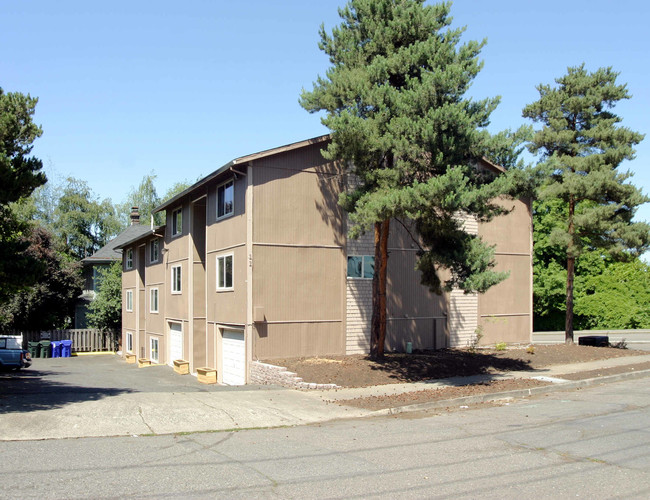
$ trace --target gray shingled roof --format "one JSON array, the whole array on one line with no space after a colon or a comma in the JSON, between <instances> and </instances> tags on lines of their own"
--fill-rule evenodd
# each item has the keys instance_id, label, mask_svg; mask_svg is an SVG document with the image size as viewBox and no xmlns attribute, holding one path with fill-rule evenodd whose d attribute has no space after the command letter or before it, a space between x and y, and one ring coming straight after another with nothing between
<instances>
[{"instance_id":1,"label":"gray shingled roof","mask_svg":"<svg viewBox=\"0 0 650 500\"><path fill-rule=\"evenodd\" d=\"M143 236L148 233L152 233L151 226L136 224L128 226L128 227L91 256L82 259L82 263L103 263L122 260L122 253L116 249L123 244Z\"/></svg>"}]
</instances>

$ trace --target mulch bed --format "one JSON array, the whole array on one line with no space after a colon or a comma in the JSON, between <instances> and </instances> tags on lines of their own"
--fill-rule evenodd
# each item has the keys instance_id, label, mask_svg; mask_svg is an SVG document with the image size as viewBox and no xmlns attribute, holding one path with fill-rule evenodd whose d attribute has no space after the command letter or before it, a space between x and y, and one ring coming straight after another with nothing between
<instances>
[{"instance_id":1,"label":"mulch bed","mask_svg":"<svg viewBox=\"0 0 650 500\"><path fill-rule=\"evenodd\" d=\"M616 357L640 355L647 353L623 349L560 344L562 345L535 345L532 349L525 347L508 349L501 351L490 349L478 349L474 352L466 349L449 349L432 352L417 352L411 355L396 353L387 354L383 360L372 360L367 356L343 356L320 358L303 358L273 359L265 362L285 367L291 371L295 372L307 382L327 384L333 383L343 387L358 387L420 381L453 377L513 371L532 370L552 365L575 363Z\"/></svg>"},{"instance_id":2,"label":"mulch bed","mask_svg":"<svg viewBox=\"0 0 650 500\"><path fill-rule=\"evenodd\" d=\"M383 396L372 396L338 401L338 405L356 407L371 410L378 410L415 404L446 400L489 393L503 392L520 389L525 389L549 385L549 383L531 379L514 379L508 380L493 381L471 385L447 387L438 389L426 390Z\"/></svg>"}]
</instances>

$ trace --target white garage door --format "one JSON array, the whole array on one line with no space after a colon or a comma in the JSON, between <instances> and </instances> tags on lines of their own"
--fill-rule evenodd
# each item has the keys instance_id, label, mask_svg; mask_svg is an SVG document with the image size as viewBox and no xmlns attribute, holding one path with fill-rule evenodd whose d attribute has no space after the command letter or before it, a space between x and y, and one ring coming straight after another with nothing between
<instances>
[{"instance_id":1,"label":"white garage door","mask_svg":"<svg viewBox=\"0 0 650 500\"><path fill-rule=\"evenodd\" d=\"M183 359L183 339L182 324L178 323L169 323L170 335L170 355L169 364L173 366L173 361L179 359Z\"/></svg>"},{"instance_id":2,"label":"white garage door","mask_svg":"<svg viewBox=\"0 0 650 500\"><path fill-rule=\"evenodd\" d=\"M223 371L222 380L224 384L231 385L245 385L245 350L244 333L231 330L224 330L222 340L222 363Z\"/></svg>"}]
</instances>

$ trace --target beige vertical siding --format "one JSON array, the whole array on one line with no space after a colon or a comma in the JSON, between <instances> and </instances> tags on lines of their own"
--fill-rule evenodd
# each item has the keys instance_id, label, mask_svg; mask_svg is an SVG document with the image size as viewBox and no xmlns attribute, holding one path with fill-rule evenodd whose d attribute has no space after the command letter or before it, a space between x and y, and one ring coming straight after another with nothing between
<instances>
[{"instance_id":1,"label":"beige vertical siding","mask_svg":"<svg viewBox=\"0 0 650 500\"><path fill-rule=\"evenodd\" d=\"M275 155L253 162L254 191L253 196L253 307L262 307L266 322L255 324L253 339L253 355L259 358L270 358L292 355L310 355L343 354L345 350L344 326L345 322L345 259L343 249L343 213L337 203L341 182L336 165L327 162L320 153L321 145L313 145L294 151Z\"/></svg>"},{"instance_id":2,"label":"beige vertical siding","mask_svg":"<svg viewBox=\"0 0 650 500\"><path fill-rule=\"evenodd\" d=\"M512 210L508 215L496 218L488 223L480 224L479 235L486 241L495 245L496 271L510 271L510 275L506 280L490 289L479 298L479 316L484 336L483 343L510 342L529 342L532 334L532 217L529 200L518 200L510 201L504 200L499 202L505 207Z\"/></svg>"}]
</instances>

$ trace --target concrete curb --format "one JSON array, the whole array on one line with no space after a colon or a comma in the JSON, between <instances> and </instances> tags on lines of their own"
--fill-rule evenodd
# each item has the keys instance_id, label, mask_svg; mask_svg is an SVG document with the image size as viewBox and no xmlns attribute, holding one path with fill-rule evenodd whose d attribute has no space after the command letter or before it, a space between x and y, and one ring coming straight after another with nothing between
<instances>
[{"instance_id":1,"label":"concrete curb","mask_svg":"<svg viewBox=\"0 0 650 500\"><path fill-rule=\"evenodd\" d=\"M390 415L466 405L512 399L536 395L556 392L607 383L611 383L624 380L650 377L650 370L641 370L643 371L630 372L588 379L558 383L546 386L493 393L489 393L473 396L408 405L373 411L367 415L369 417Z\"/></svg>"}]
</instances>

